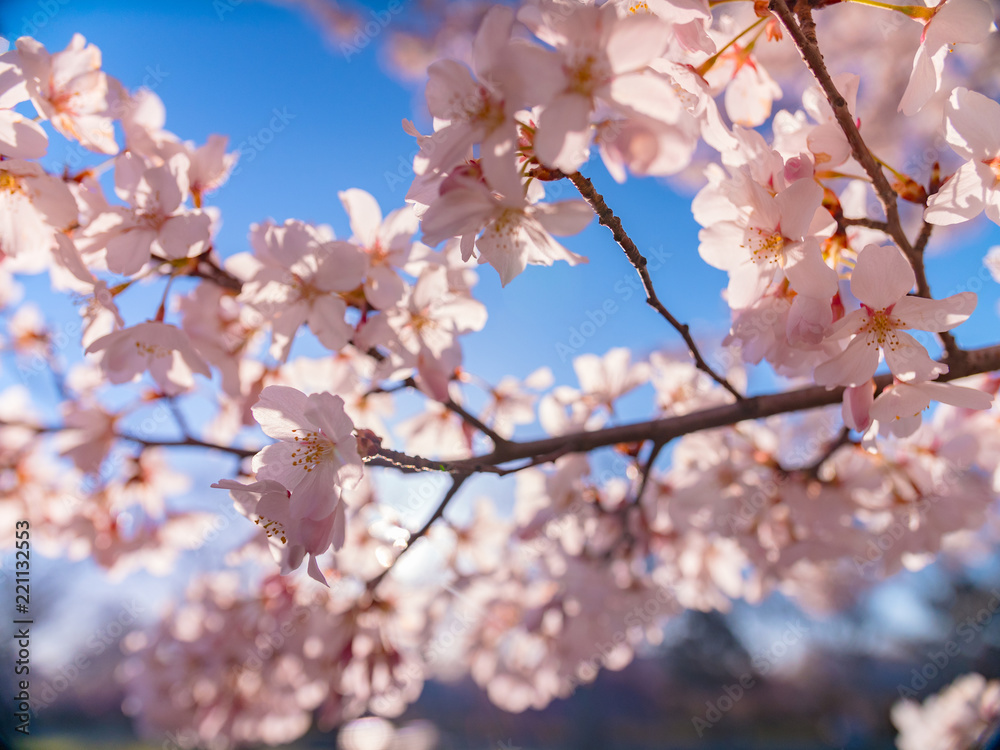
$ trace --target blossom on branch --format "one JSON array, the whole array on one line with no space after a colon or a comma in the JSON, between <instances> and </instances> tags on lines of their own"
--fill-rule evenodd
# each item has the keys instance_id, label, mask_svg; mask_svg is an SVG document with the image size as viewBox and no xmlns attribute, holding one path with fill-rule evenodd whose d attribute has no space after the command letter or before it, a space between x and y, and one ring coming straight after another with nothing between
<instances>
[{"instance_id":1,"label":"blossom on branch","mask_svg":"<svg viewBox=\"0 0 1000 750\"><path fill-rule=\"evenodd\" d=\"M345 412L343 399L328 393L306 395L292 387L274 385L266 387L252 410L254 417L267 435L279 441L264 448L253 457L252 467L259 479L274 480L290 491L289 515L295 519L308 519L318 522L331 517L341 502L340 490L357 486L362 476L362 461L358 454L353 424Z\"/></svg>"},{"instance_id":2,"label":"blossom on branch","mask_svg":"<svg viewBox=\"0 0 1000 750\"><path fill-rule=\"evenodd\" d=\"M948 372L948 365L931 360L925 348L905 330L912 329L935 332L948 331L966 320L976 307L977 297L974 292L962 292L939 301L907 295L916 283L914 272L901 252L894 246L870 245L860 252L851 279L851 290L861 303L861 309L848 314L834 325L828 336L829 340L851 339L844 351L816 368L814 378L820 386L857 386L871 379L878 367L880 351L884 353L886 363L896 378L905 381L926 381Z\"/></svg>"}]
</instances>

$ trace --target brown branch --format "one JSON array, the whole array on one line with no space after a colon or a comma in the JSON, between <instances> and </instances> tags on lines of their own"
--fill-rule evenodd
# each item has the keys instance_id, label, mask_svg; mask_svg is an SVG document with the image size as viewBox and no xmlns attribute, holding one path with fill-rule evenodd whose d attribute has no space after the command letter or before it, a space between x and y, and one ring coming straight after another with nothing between
<instances>
[{"instance_id":1,"label":"brown branch","mask_svg":"<svg viewBox=\"0 0 1000 750\"><path fill-rule=\"evenodd\" d=\"M849 111L846 100L835 86L814 37L810 39L785 0L770 0L769 9L779 17L799 50L803 60L823 90L839 125L848 140L854 158L862 167L871 180L877 196L886 214L886 231L895 241L909 261L915 273L917 285L917 295L928 299L932 297L924 266L922 248L920 252L909 242L900 220L896 194L885 175L880 164L863 140L853 115ZM961 361L963 353L950 333L938 334L952 363ZM811 15L805 2L797 0L796 9L800 16L811 21Z\"/></svg>"},{"instance_id":2,"label":"brown branch","mask_svg":"<svg viewBox=\"0 0 1000 750\"><path fill-rule=\"evenodd\" d=\"M886 213L888 232L908 257L912 255L912 248L901 226L895 194L877 161L868 148L861 136L853 116L848 109L846 100L837 89L828 71L818 46L808 39L785 0L770 0L769 8L783 23L798 48L805 63L823 90L833 110L838 123L849 143L854 157L871 179L877 195Z\"/></svg>"},{"instance_id":3,"label":"brown branch","mask_svg":"<svg viewBox=\"0 0 1000 750\"><path fill-rule=\"evenodd\" d=\"M259 450L246 449L207 442L188 436L180 440L150 440L126 433L114 433L114 438L136 443L145 447L195 447L212 449L230 453L241 458L245 458L255 455ZM40 434L50 434L60 432L68 428L61 425L38 425L0 420L0 427L24 429Z\"/></svg>"},{"instance_id":4,"label":"brown branch","mask_svg":"<svg viewBox=\"0 0 1000 750\"><path fill-rule=\"evenodd\" d=\"M665 446L665 442L656 442L653 445L650 453L642 469L641 479L634 503L636 505L640 503L646 489L654 464L660 453Z\"/></svg>"},{"instance_id":5,"label":"brown branch","mask_svg":"<svg viewBox=\"0 0 1000 750\"><path fill-rule=\"evenodd\" d=\"M793 469L790 471L796 471L803 472L817 478L822 466L839 448L852 442L850 436L850 429L845 425L841 430L837 437L829 444L823 452L813 463L806 467L799 469Z\"/></svg>"},{"instance_id":6,"label":"brown branch","mask_svg":"<svg viewBox=\"0 0 1000 750\"><path fill-rule=\"evenodd\" d=\"M368 581L366 585L366 591L372 592L407 550L411 548L416 541L427 534L433 524L441 518L447 506L471 474L465 473L456 475L453 479L452 484L431 516L422 527L411 535L407 544L388 567L374 578Z\"/></svg>"},{"instance_id":7,"label":"brown branch","mask_svg":"<svg viewBox=\"0 0 1000 750\"><path fill-rule=\"evenodd\" d=\"M886 222L881 221L868 218L845 218L840 221L844 227L853 226L859 226L888 233L888 226Z\"/></svg>"},{"instance_id":8,"label":"brown branch","mask_svg":"<svg viewBox=\"0 0 1000 750\"><path fill-rule=\"evenodd\" d=\"M153 259L170 265L177 269L179 274L211 281L222 288L239 293L242 289L243 282L235 276L216 265L210 257L211 249L196 258L174 260L153 254Z\"/></svg>"},{"instance_id":9,"label":"brown branch","mask_svg":"<svg viewBox=\"0 0 1000 750\"><path fill-rule=\"evenodd\" d=\"M647 267L647 260L640 252L637 247L625 231L620 220L607 205L603 198L596 190L590 180L578 172L567 175L581 195L591 206L597 215L600 223L606 226L612 231L615 241L621 246L630 262L639 274L646 296L646 302L664 318L683 338L697 367L732 394L738 401L744 398L725 378L714 371L703 358L689 330L689 326L678 321L665 307L656 294Z\"/></svg>"},{"instance_id":10,"label":"brown branch","mask_svg":"<svg viewBox=\"0 0 1000 750\"><path fill-rule=\"evenodd\" d=\"M844 388L827 389L821 386L811 386L795 390L746 398L734 403L661 419L616 426L593 431L584 431L527 442L513 442L491 454L453 462L453 468L474 471L476 466L501 464L511 461L561 451L565 453L586 452L620 443L631 443L647 440L665 442L690 433L737 424L742 421L813 409L836 404L841 401ZM936 382L945 382L976 374L1000 370L1000 344L985 348L966 351L963 359L951 366L949 372L938 377ZM893 376L888 373L875 378L876 387L880 390L892 383Z\"/></svg>"},{"instance_id":11,"label":"brown branch","mask_svg":"<svg viewBox=\"0 0 1000 750\"><path fill-rule=\"evenodd\" d=\"M676 416L523 442L509 441L489 454L451 461L434 461L382 449L372 457L364 459L369 465L401 469L405 474L420 471L442 471L457 475L468 473L488 473L503 476L537 465L549 462L569 453L583 453L621 443L633 443L652 440L655 445L664 444L677 437L705 430L736 425L743 421L808 410L838 404L842 399L844 388L827 389L821 386L811 386L795 390L746 398L737 402ZM962 360L950 365L950 371L938 377L936 382L946 382L976 374L1000 370L1000 344L985 348L966 351ZM877 393L894 381L890 372L875 378ZM523 460L529 462L513 467L503 467L508 463Z\"/></svg>"},{"instance_id":12,"label":"brown branch","mask_svg":"<svg viewBox=\"0 0 1000 750\"><path fill-rule=\"evenodd\" d=\"M445 408L459 416L465 422L485 435L497 446L510 442L449 397L447 401L440 402ZM389 386L379 386L368 391L366 395L382 393L392 393L409 388L418 389L418 384L412 376Z\"/></svg>"},{"instance_id":13,"label":"brown branch","mask_svg":"<svg viewBox=\"0 0 1000 750\"><path fill-rule=\"evenodd\" d=\"M489 438L497 446L501 446L510 442L495 432L495 431L450 398L446 402L442 402L445 407L463 419L468 424L478 430Z\"/></svg>"},{"instance_id":14,"label":"brown branch","mask_svg":"<svg viewBox=\"0 0 1000 750\"><path fill-rule=\"evenodd\" d=\"M123 433L114 435L120 439L140 444L145 447L195 447L213 449L232 454L241 458L246 458L254 455L260 450L245 449L232 446L227 446L203 441L193 437L187 437L182 440L149 440L128 434Z\"/></svg>"},{"instance_id":15,"label":"brown branch","mask_svg":"<svg viewBox=\"0 0 1000 750\"><path fill-rule=\"evenodd\" d=\"M934 225L924 222L917 240L914 246L914 251L922 255L925 250L930 238Z\"/></svg>"}]
</instances>

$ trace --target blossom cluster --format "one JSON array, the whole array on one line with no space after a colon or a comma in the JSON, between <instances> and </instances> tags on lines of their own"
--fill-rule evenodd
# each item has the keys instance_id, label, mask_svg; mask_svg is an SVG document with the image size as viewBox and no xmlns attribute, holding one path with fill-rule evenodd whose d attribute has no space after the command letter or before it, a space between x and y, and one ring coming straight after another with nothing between
<instances>
[{"instance_id":1,"label":"blossom cluster","mask_svg":"<svg viewBox=\"0 0 1000 750\"><path fill-rule=\"evenodd\" d=\"M208 747L282 742L365 715L399 716L429 679L466 673L507 711L541 708L659 641L663 620L685 609L722 610L780 592L815 610L829 610L877 580L963 550L989 520L1000 485L1000 379L961 348L951 332L979 311L974 291L932 297L922 261L932 230L985 217L1000 225L1000 104L964 87L945 90L947 49L984 42L993 23L984 0L952 0L895 11L922 26L911 73L891 98L906 118L943 103L943 137L958 158L954 172L893 173L890 200L871 171L885 164L868 150L864 79L841 71L807 88L788 72L788 27L762 3L724 14L706 0L539 0L487 9L470 29L468 60L437 59L427 68L428 133L404 120L419 147L405 204L387 212L361 188L339 191L351 236L297 218L263 218L248 228L248 251L221 257L214 243L223 217L210 198L228 179L239 157L220 134L197 146L166 129L166 106L152 90L130 91L102 70L100 51L78 34L58 53L27 36L0 57L0 305L7 319L3 346L21 364L40 361L56 378L58 424L19 387L0 394L0 507L5 517L30 518L41 552L95 560L116 577L141 567L165 575L184 551L215 543L237 518L227 564L254 571L241 579L227 570L200 577L154 629L129 635L125 708L147 730L182 731ZM472 260L491 265L510 294L527 267L587 261L554 238L579 234L597 214L635 266L655 308L648 271L620 223L581 174L594 151L614 180L698 174L702 184L692 202L701 260L728 275L723 297L732 315L716 371L689 342L694 358L660 345L643 358L622 347L574 358L575 384L558 382L544 362L493 384L466 369L461 338L487 326ZM55 333L36 308L20 302L19 276L42 273L80 304L80 356L65 369L54 352ZM209 510L176 509L171 499L190 487L168 455L195 448L238 459ZM784 385L843 389L831 398L768 411L745 395L748 368L765 362ZM510 514L483 497L463 516L444 507L475 473L516 474ZM52 130L103 160L76 173L43 168ZM620 433L625 398L647 400L647 432ZM907 703L895 713L903 734L922 731L919 710ZM962 701L996 702L981 684ZM802 110L776 109L795 89ZM126 297L148 317L126 321ZM550 200L571 183L582 199ZM185 403L213 405L193 420Z\"/></svg>"}]
</instances>

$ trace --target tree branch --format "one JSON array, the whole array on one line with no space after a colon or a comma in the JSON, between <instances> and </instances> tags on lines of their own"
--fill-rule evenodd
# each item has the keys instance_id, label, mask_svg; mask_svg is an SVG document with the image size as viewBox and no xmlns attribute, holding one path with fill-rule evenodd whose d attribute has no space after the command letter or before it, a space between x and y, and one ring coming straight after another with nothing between
<instances>
[{"instance_id":1,"label":"tree branch","mask_svg":"<svg viewBox=\"0 0 1000 750\"><path fill-rule=\"evenodd\" d=\"M770 0L769 9L780 18L799 50L803 60L823 90L839 125L848 140L853 156L871 179L877 196L885 211L887 219L885 231L892 237L909 261L914 271L917 285L917 295L928 299L932 297L924 266L922 248L918 250L909 242L900 220L896 194L885 175L880 164L868 148L861 135L853 115L849 111L846 100L835 86L814 37L810 39L785 0ZM949 361L956 362L961 360L963 353L950 333L944 332L938 334L947 352ZM796 4L796 9L803 18L811 22L811 14L806 3L800 0ZM923 239L924 246L928 239Z\"/></svg>"},{"instance_id":2,"label":"tree branch","mask_svg":"<svg viewBox=\"0 0 1000 750\"><path fill-rule=\"evenodd\" d=\"M367 582L366 587L367 591L373 591L407 550L413 546L414 542L427 534L431 527L443 514L447 506L470 475L469 473L455 475L452 484L431 516L420 529L411 535L407 544L388 567L374 578Z\"/></svg>"},{"instance_id":3,"label":"tree branch","mask_svg":"<svg viewBox=\"0 0 1000 750\"><path fill-rule=\"evenodd\" d=\"M582 196L591 206L597 215L600 223L606 226L612 231L615 241L621 246L630 262L638 272L646 295L646 301L655 310L681 335L688 347L697 367L732 394L738 401L744 398L726 379L715 372L703 358L689 330L689 326L681 323L669 312L658 298L647 268L647 260L640 252L637 247L625 231L620 220L607 205L590 180L578 172L567 175Z\"/></svg>"},{"instance_id":4,"label":"tree branch","mask_svg":"<svg viewBox=\"0 0 1000 750\"><path fill-rule=\"evenodd\" d=\"M886 222L868 218L848 218L844 217L841 222L844 227L853 226L859 226L888 233L888 226Z\"/></svg>"},{"instance_id":5,"label":"tree branch","mask_svg":"<svg viewBox=\"0 0 1000 750\"><path fill-rule=\"evenodd\" d=\"M395 468L407 473L422 471L442 471L457 475L468 473L488 473L503 476L537 465L549 462L569 453L583 453L621 443L633 443L651 440L655 445L662 445L677 437L705 430L734 425L742 421L814 409L839 403L845 389L840 387L829 390L821 386L811 386L795 390L749 397L734 403L693 412L682 415L523 442L510 441L487 454L466 459L434 461L383 449L364 461L372 466ZM945 382L976 374L1000 370L1000 344L985 348L965 351L962 361L950 364L950 371L938 377L935 382ZM874 378L878 393L894 381L891 372ZM526 464L508 468L502 465L521 460L529 460ZM645 471L651 466L657 455L651 453Z\"/></svg>"},{"instance_id":6,"label":"tree branch","mask_svg":"<svg viewBox=\"0 0 1000 750\"><path fill-rule=\"evenodd\" d=\"M795 390L746 398L734 403L661 419L616 426L594 431L584 431L527 442L514 442L490 454L453 462L453 468L475 471L477 466L502 464L514 460L529 458L562 450L565 453L584 452L621 443L631 443L646 440L665 442L690 433L737 424L742 421L813 409L841 402L844 388L827 389L821 386L811 386ZM945 382L976 374L1000 370L1000 344L985 348L965 351L963 360L952 365L949 372L938 377L935 382ZM893 376L888 373L875 378L876 387L880 390L893 382Z\"/></svg>"}]
</instances>

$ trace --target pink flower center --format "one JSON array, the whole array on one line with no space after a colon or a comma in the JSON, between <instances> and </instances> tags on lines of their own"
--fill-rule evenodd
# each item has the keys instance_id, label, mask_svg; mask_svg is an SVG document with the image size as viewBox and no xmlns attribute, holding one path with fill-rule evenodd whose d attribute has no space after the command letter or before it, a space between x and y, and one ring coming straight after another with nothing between
<instances>
[{"instance_id":1,"label":"pink flower center","mask_svg":"<svg viewBox=\"0 0 1000 750\"><path fill-rule=\"evenodd\" d=\"M160 346L156 344L146 343L148 342L135 341L136 352L141 356L147 356L155 358L161 358L166 356L170 356L172 350Z\"/></svg>"},{"instance_id":2,"label":"pink flower center","mask_svg":"<svg viewBox=\"0 0 1000 750\"><path fill-rule=\"evenodd\" d=\"M0 191L4 191L11 193L22 192L19 180L11 173L4 171L0 171Z\"/></svg>"},{"instance_id":3,"label":"pink flower center","mask_svg":"<svg viewBox=\"0 0 1000 750\"><path fill-rule=\"evenodd\" d=\"M320 431L307 430L295 428L291 431L298 434L293 439L298 445L291 455L292 461L292 466L301 466L306 472L310 472L323 461L332 459L336 451L332 442Z\"/></svg>"},{"instance_id":4,"label":"pink flower center","mask_svg":"<svg viewBox=\"0 0 1000 750\"><path fill-rule=\"evenodd\" d=\"M278 522L263 516L258 516L253 522L261 527L268 538L278 538L282 544L287 543L287 536L284 527Z\"/></svg>"},{"instance_id":5,"label":"pink flower center","mask_svg":"<svg viewBox=\"0 0 1000 750\"><path fill-rule=\"evenodd\" d=\"M771 264L779 262L783 256L785 242L784 238L778 231L764 237L762 229L755 229L760 236L756 238L751 238L749 242L752 262L759 264Z\"/></svg>"},{"instance_id":6,"label":"pink flower center","mask_svg":"<svg viewBox=\"0 0 1000 750\"><path fill-rule=\"evenodd\" d=\"M1000 155L998 155L989 160L983 160L984 165L985 164L990 168L994 175L994 188L1000 181Z\"/></svg>"},{"instance_id":7,"label":"pink flower center","mask_svg":"<svg viewBox=\"0 0 1000 750\"><path fill-rule=\"evenodd\" d=\"M577 61L568 64L565 70L568 81L568 90L588 97L592 96L595 90L610 78L610 69L606 62L600 60L592 53L583 54Z\"/></svg>"},{"instance_id":8,"label":"pink flower center","mask_svg":"<svg viewBox=\"0 0 1000 750\"><path fill-rule=\"evenodd\" d=\"M894 352L899 345L899 341L895 330L900 327L901 321L892 317L891 312L894 305L876 311L866 305L861 305L867 313L867 318L857 332L867 337L867 345L870 346L874 343L883 348L888 348Z\"/></svg>"}]
</instances>

